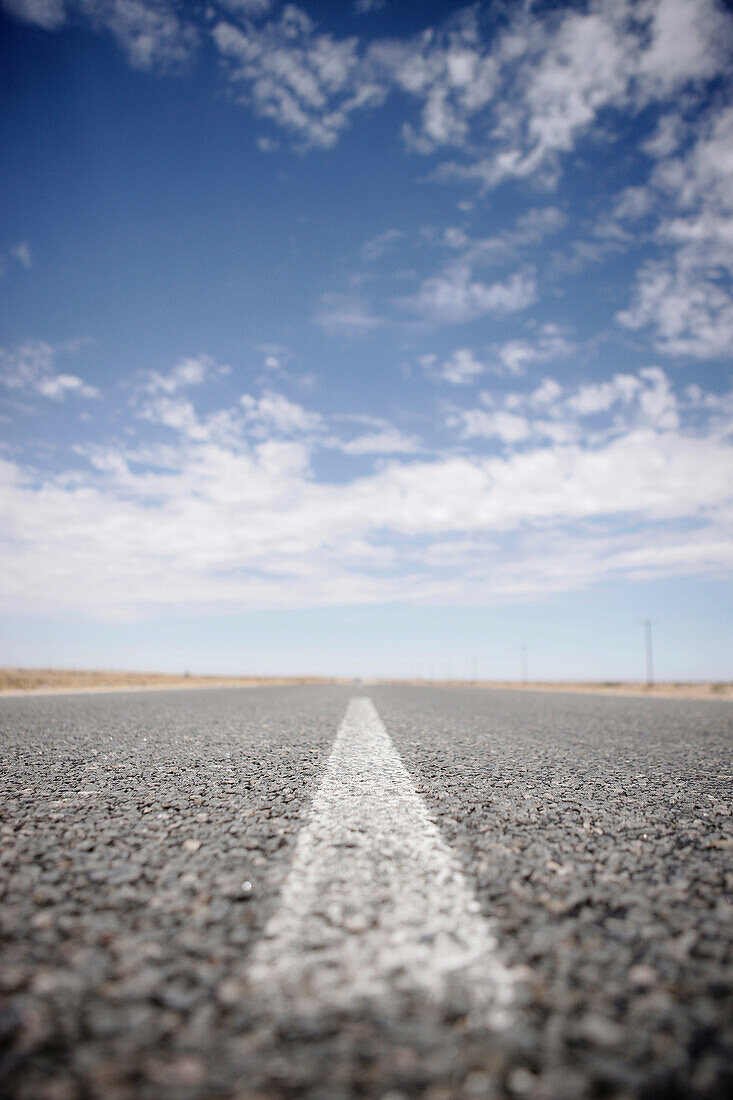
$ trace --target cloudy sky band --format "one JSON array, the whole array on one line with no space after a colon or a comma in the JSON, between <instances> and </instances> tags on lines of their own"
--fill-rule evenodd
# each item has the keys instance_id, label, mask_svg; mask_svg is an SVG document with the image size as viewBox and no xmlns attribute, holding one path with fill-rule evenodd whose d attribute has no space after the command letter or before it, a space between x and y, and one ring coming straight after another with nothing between
<instances>
[{"instance_id":1,"label":"cloudy sky band","mask_svg":"<svg viewBox=\"0 0 733 1100\"><path fill-rule=\"evenodd\" d=\"M168 0L2 0L9 52L8 174L18 186L0 225L0 292L7 304L0 342L0 379L6 440L0 457L3 575L0 605L8 614L76 614L115 621L165 612L185 601L193 616L229 609L529 602L626 583L629 603L654 583L726 583L733 563L733 387L733 105L730 94L733 15L715 0L596 0L552 6L439 5L355 5L335 15L330 5L221 0L201 8ZM81 71L94 74L96 106L72 84ZM67 112L54 135L36 119L60 105ZM81 155L89 179L73 182L68 166ZM44 175L28 173L45 156Z\"/></svg>"}]
</instances>

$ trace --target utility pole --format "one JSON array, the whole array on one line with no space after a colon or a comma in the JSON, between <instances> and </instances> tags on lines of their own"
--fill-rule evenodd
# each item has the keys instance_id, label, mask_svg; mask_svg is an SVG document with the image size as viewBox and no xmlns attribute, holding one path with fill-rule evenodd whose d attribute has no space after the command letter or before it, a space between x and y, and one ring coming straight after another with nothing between
<instances>
[{"instance_id":1,"label":"utility pole","mask_svg":"<svg viewBox=\"0 0 733 1100\"><path fill-rule=\"evenodd\" d=\"M528 652L528 646L523 644L520 648L520 659L521 681L522 684L526 684L528 680L528 674L527 670L528 662L527 658Z\"/></svg>"},{"instance_id":2,"label":"utility pole","mask_svg":"<svg viewBox=\"0 0 733 1100\"><path fill-rule=\"evenodd\" d=\"M646 619L643 621L645 630L645 645L646 667L646 681L648 687L653 686L654 682L653 656L652 639L652 620Z\"/></svg>"}]
</instances>

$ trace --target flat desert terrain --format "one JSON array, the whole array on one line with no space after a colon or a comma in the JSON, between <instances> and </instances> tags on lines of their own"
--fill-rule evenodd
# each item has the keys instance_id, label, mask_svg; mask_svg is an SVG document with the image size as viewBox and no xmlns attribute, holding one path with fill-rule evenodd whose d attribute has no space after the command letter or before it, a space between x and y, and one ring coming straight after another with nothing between
<instances>
[{"instance_id":1,"label":"flat desert terrain","mask_svg":"<svg viewBox=\"0 0 733 1100\"><path fill-rule=\"evenodd\" d=\"M0 668L0 695L58 692L71 692L216 687L254 687L292 684L349 683L349 678L309 677L274 677L222 676L119 671ZM516 681L468 681L462 680L408 681L369 680L365 683L387 682L447 686L530 691L572 692L613 695L690 699L733 699L733 682L659 682L650 686L641 681L556 681L520 683Z\"/></svg>"}]
</instances>

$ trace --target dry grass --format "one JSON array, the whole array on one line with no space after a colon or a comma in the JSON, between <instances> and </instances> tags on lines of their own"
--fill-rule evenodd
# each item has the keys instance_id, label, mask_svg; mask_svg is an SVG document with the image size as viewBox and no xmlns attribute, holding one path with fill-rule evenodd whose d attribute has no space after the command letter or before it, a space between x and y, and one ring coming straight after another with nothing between
<instances>
[{"instance_id":1,"label":"dry grass","mask_svg":"<svg viewBox=\"0 0 733 1100\"><path fill-rule=\"evenodd\" d=\"M248 687L253 686L283 684L329 682L326 678L308 677L232 677L147 673L143 672L0 668L0 695L40 692L53 692L98 691L142 689L183 688L224 686Z\"/></svg>"},{"instance_id":2,"label":"dry grass","mask_svg":"<svg viewBox=\"0 0 733 1100\"><path fill-rule=\"evenodd\" d=\"M507 689L533 692L540 691L552 691L645 697L692 699L733 699L733 682L660 682L649 686L642 682L603 681L593 682L556 682L531 682L523 684L515 681L478 681L468 682L470 686L494 689ZM467 686L467 681L445 681L441 683L459 686Z\"/></svg>"}]
</instances>

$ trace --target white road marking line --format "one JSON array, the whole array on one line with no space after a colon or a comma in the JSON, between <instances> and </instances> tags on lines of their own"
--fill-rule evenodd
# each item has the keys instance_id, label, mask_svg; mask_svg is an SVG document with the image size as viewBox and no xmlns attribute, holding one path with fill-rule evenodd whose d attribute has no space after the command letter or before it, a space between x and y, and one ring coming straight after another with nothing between
<instances>
[{"instance_id":1,"label":"white road marking line","mask_svg":"<svg viewBox=\"0 0 733 1100\"><path fill-rule=\"evenodd\" d=\"M321 786L314 799L310 819L301 830L278 906L253 951L248 978L253 992L270 1004L300 1015L368 1006L397 1011L407 996L440 1005L458 998L475 1018L498 1028L509 1024L515 979L498 957L496 940L453 853L432 821L370 699L359 697L351 699L335 740Z\"/></svg>"}]
</instances>

